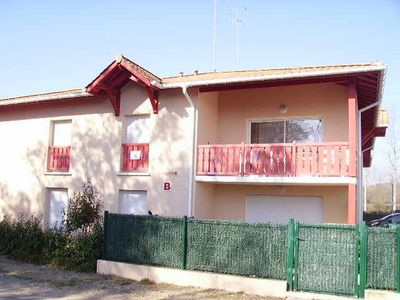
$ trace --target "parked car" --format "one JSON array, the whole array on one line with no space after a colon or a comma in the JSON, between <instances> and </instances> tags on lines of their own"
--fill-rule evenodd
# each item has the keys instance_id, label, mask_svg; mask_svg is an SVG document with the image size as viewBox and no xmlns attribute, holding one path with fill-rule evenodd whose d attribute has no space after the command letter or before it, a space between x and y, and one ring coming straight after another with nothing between
<instances>
[{"instance_id":1,"label":"parked car","mask_svg":"<svg viewBox=\"0 0 400 300\"><path fill-rule=\"evenodd\" d=\"M388 227L391 225L400 225L400 213L393 213L379 219L373 220L368 223L369 226L380 227Z\"/></svg>"}]
</instances>

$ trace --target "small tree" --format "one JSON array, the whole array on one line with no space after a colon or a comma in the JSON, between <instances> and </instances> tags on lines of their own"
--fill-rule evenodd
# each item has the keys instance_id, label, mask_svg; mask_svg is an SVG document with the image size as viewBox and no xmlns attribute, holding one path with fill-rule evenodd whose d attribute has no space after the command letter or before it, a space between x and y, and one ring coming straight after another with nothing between
<instances>
[{"instance_id":1,"label":"small tree","mask_svg":"<svg viewBox=\"0 0 400 300\"><path fill-rule=\"evenodd\" d=\"M82 185L82 190L79 192L75 192L72 198L70 199L67 210L65 224L66 222L66 230L71 233L76 231L86 233L93 229L97 225L101 224L102 216L103 200L97 188L89 181Z\"/></svg>"},{"instance_id":2,"label":"small tree","mask_svg":"<svg viewBox=\"0 0 400 300\"><path fill-rule=\"evenodd\" d=\"M397 207L397 183L399 179L400 163L400 146L399 137L396 126L397 126L395 113L392 113L391 118L392 122L392 126L389 127L389 133L387 139L387 156L389 164L390 170L389 177L391 182L392 188L392 212L396 211Z\"/></svg>"}]
</instances>

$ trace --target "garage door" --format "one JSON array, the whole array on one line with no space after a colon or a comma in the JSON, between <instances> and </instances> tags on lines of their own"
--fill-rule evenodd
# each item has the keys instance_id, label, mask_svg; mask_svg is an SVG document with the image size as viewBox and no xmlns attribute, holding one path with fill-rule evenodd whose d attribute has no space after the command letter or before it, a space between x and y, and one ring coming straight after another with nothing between
<instances>
[{"instance_id":1,"label":"garage door","mask_svg":"<svg viewBox=\"0 0 400 300\"><path fill-rule=\"evenodd\" d=\"M246 204L246 221L253 222L264 222L287 223L292 218L298 221L310 223L312 222L321 223L323 222L323 204L322 197L308 197L286 196L249 195L248 194Z\"/></svg>"}]
</instances>

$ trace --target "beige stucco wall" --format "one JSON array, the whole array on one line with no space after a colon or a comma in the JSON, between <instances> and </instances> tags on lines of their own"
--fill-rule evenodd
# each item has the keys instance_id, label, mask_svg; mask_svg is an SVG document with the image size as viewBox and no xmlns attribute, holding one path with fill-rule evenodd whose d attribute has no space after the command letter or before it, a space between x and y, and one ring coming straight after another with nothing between
<instances>
[{"instance_id":1,"label":"beige stucco wall","mask_svg":"<svg viewBox=\"0 0 400 300\"><path fill-rule=\"evenodd\" d=\"M119 208L118 193L119 189L132 190L146 190L149 209L154 213L173 216L187 214L189 147L192 141L192 115L188 103L180 90L162 91L160 97L159 115L153 114L150 102L142 88L130 83L123 89L121 99L121 117L115 117L110 102L105 98L88 98L81 101L51 103L4 109L0 112L0 132L3 142L0 152L0 217L6 214L14 216L18 213L42 215L44 210L44 201L47 188L68 188L70 197L74 191L79 190L83 182L90 179L100 190L104 197L105 209L116 212ZM154 127L151 135L149 172L145 175L132 175L126 176L119 174L122 131L125 116L134 114L150 114ZM51 175L46 173L47 150L49 143L51 120L72 119L72 133L70 174L60 175ZM172 191L163 191L163 184L166 180L172 183Z\"/></svg>"},{"instance_id":2,"label":"beige stucco wall","mask_svg":"<svg viewBox=\"0 0 400 300\"><path fill-rule=\"evenodd\" d=\"M249 142L248 131L248 121L253 120L259 120L309 118L323 118L323 142L339 142L348 141L348 119L347 88L334 84L312 84L307 85L235 90L207 93L201 93L199 97L198 116L199 129L198 134L198 144L205 144L209 143L226 144ZM285 186L285 192L281 193L281 187L270 185L241 185L217 184L197 182L195 188L195 217L204 218L245 220L245 200L247 194L283 195L303 196L319 196L323 197L324 222L347 223L347 186L332 187L314 186ZM287 104L288 110L286 114L279 113L280 104Z\"/></svg>"},{"instance_id":3,"label":"beige stucco wall","mask_svg":"<svg viewBox=\"0 0 400 300\"><path fill-rule=\"evenodd\" d=\"M80 189L83 182L90 180L99 188L105 199L105 210L119 212L118 190L146 190L148 194L148 207L153 213L172 216L187 214L189 189L189 162L191 149L193 117L191 108L179 89L161 92L159 114L155 115L143 89L135 84L129 84L122 90L121 117L115 117L110 102L105 98L86 98L79 101L67 101L2 109L0 113L0 134L4 143L0 150L0 217L6 214L14 215L19 212L42 215L44 211L46 188L68 188L69 195ZM240 90L197 94L195 89L188 90L198 109L198 143L239 143L247 140L247 119L252 118L322 117L324 121L324 141L347 141L347 113L346 90L338 85L325 84L278 88ZM218 185L197 182L194 186L194 215L199 218L243 219L246 193L278 194L276 186L230 185ZM135 114L149 114L154 124L150 144L150 162L148 174L125 175L120 173L120 154L126 117ZM69 174L55 175L46 173L47 151L50 137L51 121L72 119L72 156ZM347 187L316 187L286 186L285 195L314 195L324 197L324 222L346 222L347 204ZM288 104L288 113L283 115L278 112L279 104ZM172 191L164 191L162 184L166 181L172 182Z\"/></svg>"},{"instance_id":4,"label":"beige stucco wall","mask_svg":"<svg viewBox=\"0 0 400 300\"><path fill-rule=\"evenodd\" d=\"M245 220L245 215L246 199L247 195L260 195L283 196L319 196L323 198L323 223L347 223L347 186L304 186L288 185L284 186L268 185L241 185L237 184L233 185L224 184L198 183L198 186L210 184L214 190L214 194L213 202L209 211L210 213L204 218L216 219L239 220ZM206 197L206 194L200 194L197 200L199 207L201 202L208 199L199 197Z\"/></svg>"},{"instance_id":5,"label":"beige stucco wall","mask_svg":"<svg viewBox=\"0 0 400 300\"><path fill-rule=\"evenodd\" d=\"M218 124L219 120L218 111L218 103L219 92L210 92L208 93L200 93L199 98L197 110L198 110L198 134L197 138L198 144L213 144L218 143Z\"/></svg>"},{"instance_id":6,"label":"beige stucco wall","mask_svg":"<svg viewBox=\"0 0 400 300\"><path fill-rule=\"evenodd\" d=\"M335 84L310 84L305 85L282 87L277 87L224 91L219 93L218 102L218 143L225 144L234 143L249 142L248 133L248 122L251 120L292 119L299 118L322 118L323 122L323 142L339 142L348 141L348 117L347 92L346 88ZM279 112L279 105L286 104L288 109L287 113L283 114Z\"/></svg>"}]
</instances>

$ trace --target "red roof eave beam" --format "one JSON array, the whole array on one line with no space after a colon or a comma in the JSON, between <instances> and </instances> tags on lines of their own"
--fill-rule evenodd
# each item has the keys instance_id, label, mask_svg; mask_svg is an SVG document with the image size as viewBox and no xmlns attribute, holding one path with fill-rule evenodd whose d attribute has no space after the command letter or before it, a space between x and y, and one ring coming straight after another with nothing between
<instances>
[{"instance_id":1,"label":"red roof eave beam","mask_svg":"<svg viewBox=\"0 0 400 300\"><path fill-rule=\"evenodd\" d=\"M364 147L372 138L379 137L383 137L386 135L386 131L387 127L375 127L362 137L362 147Z\"/></svg>"},{"instance_id":2,"label":"red roof eave beam","mask_svg":"<svg viewBox=\"0 0 400 300\"><path fill-rule=\"evenodd\" d=\"M346 85L346 86L354 80L354 77L350 76L325 76L327 77L304 78L282 79L277 79L265 81L258 81L246 82L234 83L218 84L200 87L200 92L208 92L217 91L232 90L243 89L258 88L273 87L286 86L308 84L331 83L342 84Z\"/></svg>"}]
</instances>

